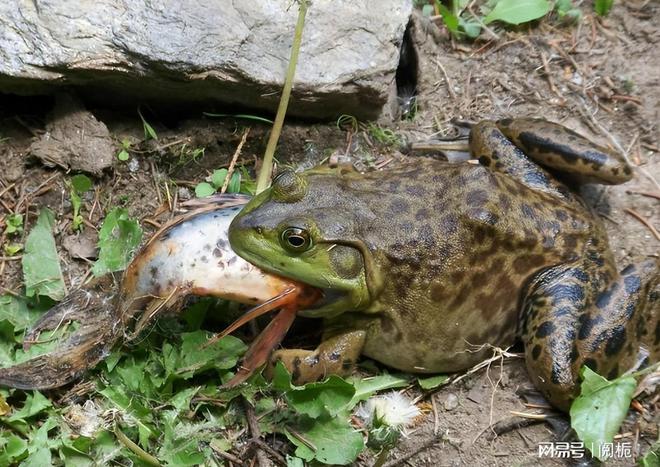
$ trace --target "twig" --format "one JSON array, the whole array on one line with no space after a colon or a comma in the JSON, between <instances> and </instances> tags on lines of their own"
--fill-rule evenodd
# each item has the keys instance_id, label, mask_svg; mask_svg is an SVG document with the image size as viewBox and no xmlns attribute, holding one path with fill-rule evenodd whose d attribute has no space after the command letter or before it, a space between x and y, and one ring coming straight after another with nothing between
<instances>
[{"instance_id":1,"label":"twig","mask_svg":"<svg viewBox=\"0 0 660 467\"><path fill-rule=\"evenodd\" d=\"M210 446L214 453L225 459L238 465L243 465L243 464L242 460L235 456L227 452L223 451L222 451L215 446L211 443L210 442Z\"/></svg>"},{"instance_id":2,"label":"twig","mask_svg":"<svg viewBox=\"0 0 660 467\"><path fill-rule=\"evenodd\" d=\"M283 456L270 446L266 443L260 439L254 438L250 440L250 443L255 445L267 452L280 464L286 466L287 464L286 460Z\"/></svg>"},{"instance_id":3,"label":"twig","mask_svg":"<svg viewBox=\"0 0 660 467\"><path fill-rule=\"evenodd\" d=\"M628 213L637 219L647 227L653 234L658 241L660 241L660 233L650 222L650 221L636 211L630 208L624 208L624 212Z\"/></svg>"},{"instance_id":4,"label":"twig","mask_svg":"<svg viewBox=\"0 0 660 467\"><path fill-rule=\"evenodd\" d=\"M445 80L446 85L449 93L452 99L454 100L456 99L456 95L454 90L453 89L453 85L449 78L449 77L444 67L440 61L433 58L432 60L438 67L441 71Z\"/></svg>"},{"instance_id":5,"label":"twig","mask_svg":"<svg viewBox=\"0 0 660 467\"><path fill-rule=\"evenodd\" d=\"M629 194L638 194L644 196L653 198L658 199L660 200L660 192L650 192L644 191L630 190L625 191Z\"/></svg>"},{"instance_id":6,"label":"twig","mask_svg":"<svg viewBox=\"0 0 660 467\"><path fill-rule=\"evenodd\" d=\"M243 403L248 426L252 440L259 440L261 433L254 409L247 399L243 398ZM258 465L261 467L267 467L272 465L265 452L261 449L259 443L254 443L257 445L256 454Z\"/></svg>"},{"instance_id":7,"label":"twig","mask_svg":"<svg viewBox=\"0 0 660 467\"><path fill-rule=\"evenodd\" d=\"M221 189L220 193L225 193L229 184L231 178L233 174L236 162L241 152L242 148L245 143L250 131L250 126L244 132L242 137L234 153L229 166L227 170L227 173Z\"/></svg>"},{"instance_id":8,"label":"twig","mask_svg":"<svg viewBox=\"0 0 660 467\"><path fill-rule=\"evenodd\" d=\"M266 189L270 181L272 173L273 159L278 140L281 132L290 96L297 63L308 4L308 0L299 0L299 13L294 35L290 58L284 85L277 112L269 138L264 156L263 163L258 175L256 190L257 194Z\"/></svg>"}]
</instances>

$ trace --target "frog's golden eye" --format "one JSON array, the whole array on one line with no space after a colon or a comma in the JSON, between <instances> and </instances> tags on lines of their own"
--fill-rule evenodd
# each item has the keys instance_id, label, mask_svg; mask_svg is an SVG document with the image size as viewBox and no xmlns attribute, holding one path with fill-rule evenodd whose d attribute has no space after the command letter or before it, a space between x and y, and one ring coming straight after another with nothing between
<instances>
[{"instance_id":1,"label":"frog's golden eye","mask_svg":"<svg viewBox=\"0 0 660 467\"><path fill-rule=\"evenodd\" d=\"M283 247L288 250L294 252L302 252L308 250L311 246L311 240L307 231L296 227L291 227L284 230L281 235L281 242Z\"/></svg>"}]
</instances>

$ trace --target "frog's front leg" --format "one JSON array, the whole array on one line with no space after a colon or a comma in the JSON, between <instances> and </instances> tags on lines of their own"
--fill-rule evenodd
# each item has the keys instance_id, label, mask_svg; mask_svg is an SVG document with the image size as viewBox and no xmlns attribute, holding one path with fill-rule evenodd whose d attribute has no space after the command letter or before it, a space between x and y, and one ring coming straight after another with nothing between
<instances>
[{"instance_id":1,"label":"frog's front leg","mask_svg":"<svg viewBox=\"0 0 660 467\"><path fill-rule=\"evenodd\" d=\"M657 263L653 260L626 268L620 275L593 251L587 258L578 262L554 267L542 272L533 279L524 300L522 337L525 345L525 353L528 370L534 383L552 404L567 411L573 398L578 394L578 380L580 368L585 365L610 380L631 368L645 352L646 343L655 337L659 311L647 302L658 276Z\"/></svg>"},{"instance_id":2,"label":"frog's front leg","mask_svg":"<svg viewBox=\"0 0 660 467\"><path fill-rule=\"evenodd\" d=\"M325 338L315 350L291 349L283 349L273 352L266 373L267 377L271 375L274 366L278 361L282 362L292 376L292 382L298 385L321 380L330 374L343 375L350 373L362 351L364 345L366 333L360 329L336 334Z\"/></svg>"}]
</instances>

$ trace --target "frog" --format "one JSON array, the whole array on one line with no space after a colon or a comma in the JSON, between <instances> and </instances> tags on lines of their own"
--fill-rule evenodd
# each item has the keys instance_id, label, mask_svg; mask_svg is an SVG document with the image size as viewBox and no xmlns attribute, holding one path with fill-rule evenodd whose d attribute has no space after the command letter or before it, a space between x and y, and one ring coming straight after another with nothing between
<instances>
[{"instance_id":1,"label":"frog","mask_svg":"<svg viewBox=\"0 0 660 467\"><path fill-rule=\"evenodd\" d=\"M611 380L642 362L657 361L660 343L658 261L652 257L618 271L601 219L577 192L584 183L621 184L633 178L632 168L623 157L562 125L537 118L520 118L480 121L472 126L469 137L470 160L456 164L430 157L415 157L394 167L363 173L345 168L318 167L301 172L286 170L275 176L270 188L254 197L233 220L229 228L229 243L239 256L265 270L321 289L324 298L298 315L323 319L323 337L316 349L275 349L268 368L281 361L297 384L320 380L331 374L344 375L352 371L361 355L400 371L423 374L461 372L491 356L494 349L507 349L521 340L530 380L553 406L566 412L579 392L580 370L585 366Z\"/></svg>"}]
</instances>

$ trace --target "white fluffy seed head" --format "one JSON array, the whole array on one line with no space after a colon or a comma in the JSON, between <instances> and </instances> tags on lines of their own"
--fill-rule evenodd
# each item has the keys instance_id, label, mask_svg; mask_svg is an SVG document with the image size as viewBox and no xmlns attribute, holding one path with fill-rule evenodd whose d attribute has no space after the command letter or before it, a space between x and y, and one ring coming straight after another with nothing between
<instances>
[{"instance_id":1,"label":"white fluffy seed head","mask_svg":"<svg viewBox=\"0 0 660 467\"><path fill-rule=\"evenodd\" d=\"M396 428L403 429L413 421L420 413L419 409L405 396L397 392L391 392L386 394L372 397L358 407L356 415L363 420L366 426L371 427L375 425L385 425Z\"/></svg>"}]
</instances>

